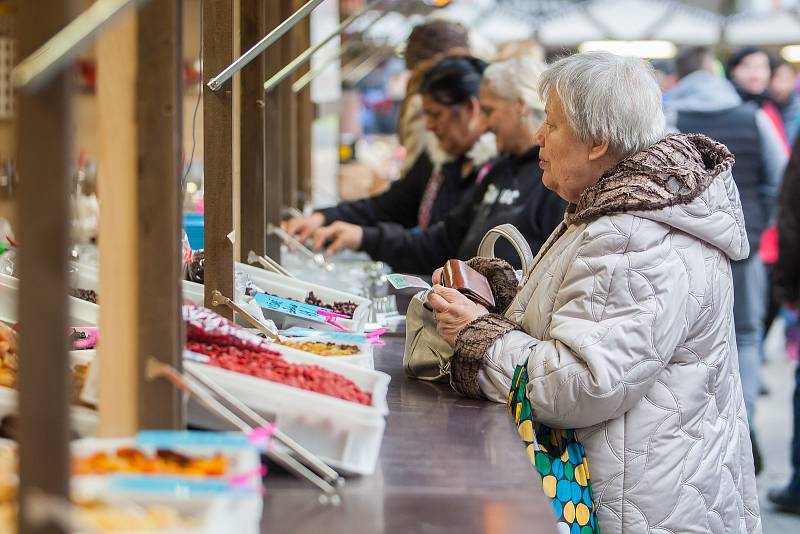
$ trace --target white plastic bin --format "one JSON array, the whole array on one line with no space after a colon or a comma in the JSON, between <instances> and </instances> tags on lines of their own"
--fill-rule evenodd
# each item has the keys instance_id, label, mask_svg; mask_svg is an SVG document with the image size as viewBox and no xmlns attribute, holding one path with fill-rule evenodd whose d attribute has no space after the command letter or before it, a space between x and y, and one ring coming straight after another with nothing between
<instances>
[{"instance_id":1,"label":"white plastic bin","mask_svg":"<svg viewBox=\"0 0 800 534\"><path fill-rule=\"evenodd\" d=\"M385 373L361 368L335 360L281 347L280 351L286 360L294 363L316 365L347 377L362 389L372 394L372 405L368 406L191 361L184 361L184 365L211 379L268 420L275 422L281 430L331 465L348 473L373 474L377 462L385 425L384 417L388 412L386 394L390 377ZM227 425L195 403L190 401L188 410L190 423L208 428L227 429Z\"/></svg>"}]
</instances>

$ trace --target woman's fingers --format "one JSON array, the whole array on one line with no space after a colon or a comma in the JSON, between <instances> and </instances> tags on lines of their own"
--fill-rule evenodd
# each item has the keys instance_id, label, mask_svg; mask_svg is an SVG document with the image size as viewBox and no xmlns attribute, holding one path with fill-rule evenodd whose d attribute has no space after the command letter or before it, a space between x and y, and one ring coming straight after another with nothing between
<instances>
[{"instance_id":1,"label":"woman's fingers","mask_svg":"<svg viewBox=\"0 0 800 534\"><path fill-rule=\"evenodd\" d=\"M428 295L428 301L431 305L435 312L440 313L446 312L449 307L449 303L441 296L431 291Z\"/></svg>"},{"instance_id":2,"label":"woman's fingers","mask_svg":"<svg viewBox=\"0 0 800 534\"><path fill-rule=\"evenodd\" d=\"M433 294L435 294L443 298L446 302L456 304L454 303L459 303L468 302L467 298L457 290L450 288L445 287L437 284L433 286L432 290Z\"/></svg>"}]
</instances>

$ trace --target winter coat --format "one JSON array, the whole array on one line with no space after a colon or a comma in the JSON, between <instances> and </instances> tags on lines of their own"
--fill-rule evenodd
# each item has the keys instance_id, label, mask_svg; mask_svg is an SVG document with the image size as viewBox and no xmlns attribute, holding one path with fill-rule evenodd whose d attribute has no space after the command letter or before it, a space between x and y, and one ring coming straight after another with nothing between
<instances>
[{"instance_id":1,"label":"winter coat","mask_svg":"<svg viewBox=\"0 0 800 534\"><path fill-rule=\"evenodd\" d=\"M396 271L424 274L429 274L451 258L468 259L475 255L481 239L492 227L505 223L512 223L520 230L535 253L563 218L566 203L543 185L538 155L540 147L536 146L520 156L502 156L493 162L491 169L473 193L467 197L440 222L425 229L407 230L391 224L381 224L364 228L361 250L367 252L373 259L386 262ZM494 251L497 256L515 262L517 255L511 246L504 242L498 244Z\"/></svg>"},{"instance_id":2,"label":"winter coat","mask_svg":"<svg viewBox=\"0 0 800 534\"><path fill-rule=\"evenodd\" d=\"M511 302L503 315L488 314L468 324L458 335L451 365L453 384L462 393L504 402L508 395L515 365L526 363L529 379L527 390L535 419L554 428L574 428L586 451L602 534L677 533L760 533L761 526L749 435L739 376L733 322L733 293L730 261L747 258L749 250L738 193L731 176L732 155L723 146L701 135L669 136L609 170L568 209L565 219L538 254L528 280L518 292L494 285L496 302ZM475 258L471 264L496 281L500 262Z\"/></svg>"},{"instance_id":3,"label":"winter coat","mask_svg":"<svg viewBox=\"0 0 800 534\"><path fill-rule=\"evenodd\" d=\"M731 82L704 71L697 71L681 79L669 93L669 107L667 115L682 133L700 133L711 137L725 145L734 154L733 176L740 194L751 250L757 251L762 234L773 220L777 204L778 189L787 158L782 141L764 112L756 107L755 103L744 103Z\"/></svg>"},{"instance_id":4,"label":"winter coat","mask_svg":"<svg viewBox=\"0 0 800 534\"><path fill-rule=\"evenodd\" d=\"M800 136L797 137L792 154L784 176L781 192L779 196L780 202L778 216L779 253L774 272L774 277L776 289L776 298L783 302L800 304Z\"/></svg>"},{"instance_id":5,"label":"winter coat","mask_svg":"<svg viewBox=\"0 0 800 534\"><path fill-rule=\"evenodd\" d=\"M441 220L475 188L475 180L483 165L496 155L496 148L494 136L488 133L481 136L469 152L463 156L453 159L442 151L434 136L430 136L427 149L421 153L409 171L382 193L368 198L354 201L342 202L335 206L319 210L324 216L326 225L339 221L365 226L372 226L381 223L393 223L403 228L413 228L417 226L420 207L430 179L436 172L441 172L444 180L436 193L430 215L430 222L435 223ZM467 175L462 175L462 166L466 159L473 162L472 169Z\"/></svg>"}]
</instances>

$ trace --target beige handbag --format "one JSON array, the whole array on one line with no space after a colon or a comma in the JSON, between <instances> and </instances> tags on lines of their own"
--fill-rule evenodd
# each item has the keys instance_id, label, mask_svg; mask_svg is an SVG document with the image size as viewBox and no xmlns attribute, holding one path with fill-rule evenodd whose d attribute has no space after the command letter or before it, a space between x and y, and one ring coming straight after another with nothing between
<instances>
[{"instance_id":1,"label":"beige handbag","mask_svg":"<svg viewBox=\"0 0 800 534\"><path fill-rule=\"evenodd\" d=\"M406 316L406 341L403 359L403 364L406 375L421 380L450 382L450 360L453 354L453 349L437 332L435 319L427 301L428 290L416 294L411 300ZM520 257L523 276L526 277L533 260L533 255L529 245L517 228L510 224L503 224L489 230L480 243L477 256L495 258L494 246L498 238L503 237L511 243Z\"/></svg>"}]
</instances>

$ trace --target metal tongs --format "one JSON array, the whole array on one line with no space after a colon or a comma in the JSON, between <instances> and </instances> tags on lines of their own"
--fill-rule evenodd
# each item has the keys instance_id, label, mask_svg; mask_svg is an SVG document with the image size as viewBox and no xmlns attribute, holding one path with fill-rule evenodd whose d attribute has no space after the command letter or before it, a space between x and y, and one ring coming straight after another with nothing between
<instances>
[{"instance_id":1,"label":"metal tongs","mask_svg":"<svg viewBox=\"0 0 800 534\"><path fill-rule=\"evenodd\" d=\"M214 290L212 293L211 305L215 307L224 305L236 312L255 328L265 335L269 340L273 341L277 339L279 334L277 330L269 327L263 323L243 308L227 297L218 290Z\"/></svg>"},{"instance_id":2,"label":"metal tongs","mask_svg":"<svg viewBox=\"0 0 800 534\"><path fill-rule=\"evenodd\" d=\"M334 267L331 263L326 260L323 254L316 253L311 250L294 237L285 232L284 230L277 226L268 223L267 228L268 234L277 236L284 244L292 249L297 249L312 260L317 266L327 271L332 271Z\"/></svg>"},{"instance_id":3,"label":"metal tongs","mask_svg":"<svg viewBox=\"0 0 800 534\"><path fill-rule=\"evenodd\" d=\"M284 276L292 278L297 278L276 261L266 255L257 255L254 251L250 250L248 254L247 262L250 264L258 263L265 269Z\"/></svg>"},{"instance_id":4,"label":"metal tongs","mask_svg":"<svg viewBox=\"0 0 800 534\"><path fill-rule=\"evenodd\" d=\"M215 415L250 436L256 429L271 427L269 422L207 376L187 367L183 375L173 367L151 357L146 360L145 375L147 380L164 378L208 409ZM266 456L296 476L311 483L324 492L320 497L320 503L337 505L341 502L337 490L344 485L345 481L337 472L316 456L278 429L272 429L272 438L290 450L300 461L290 454L271 448L266 448Z\"/></svg>"}]
</instances>

